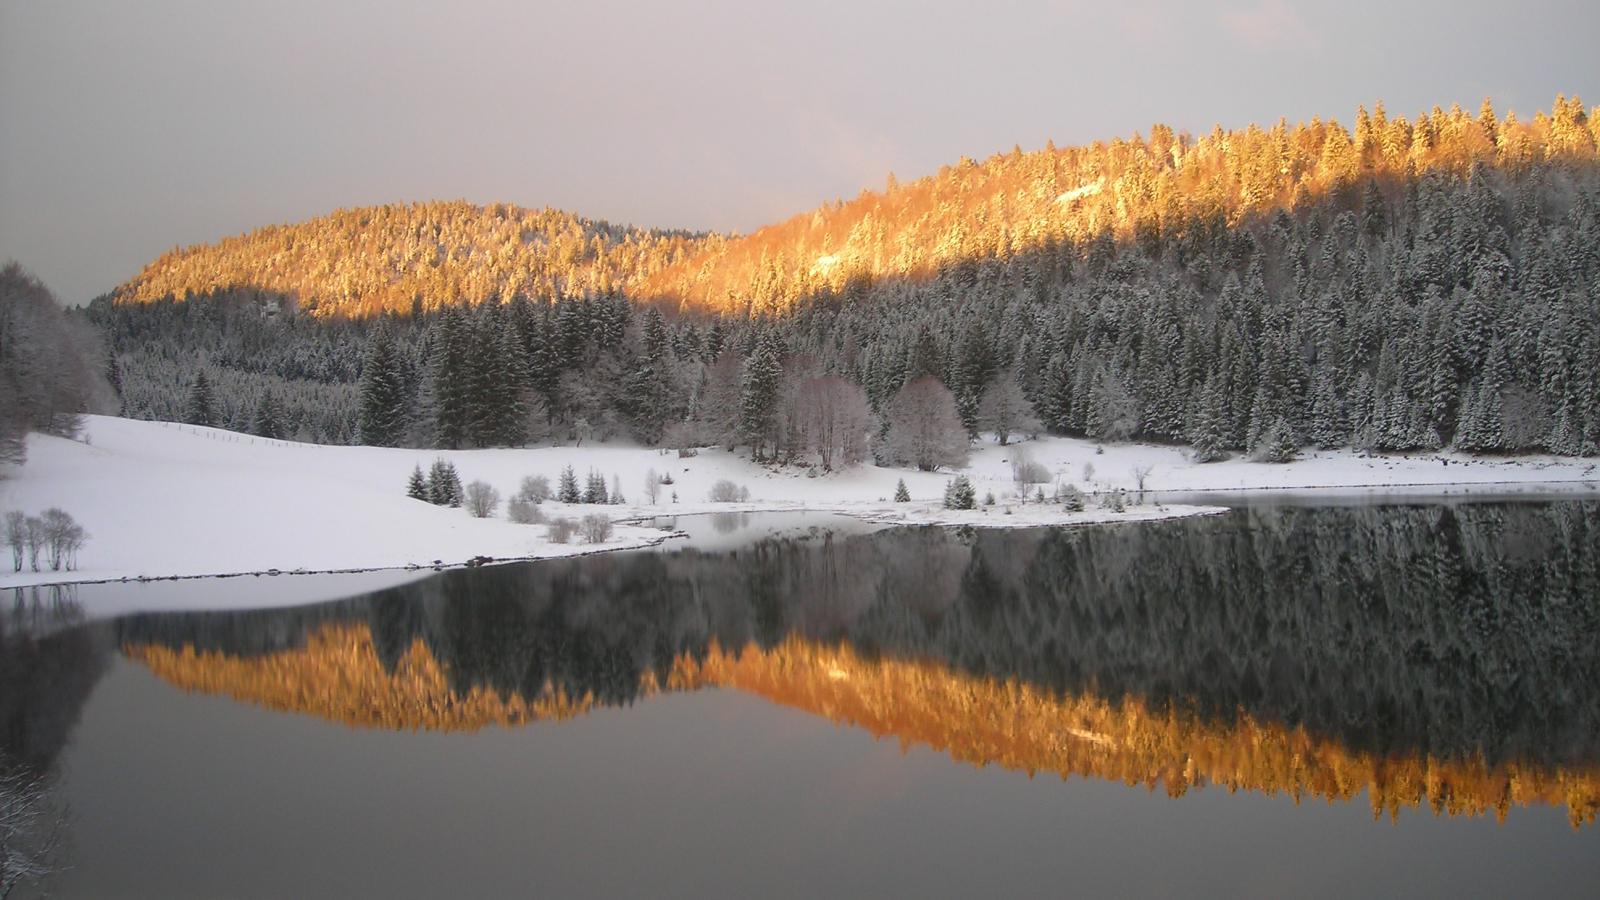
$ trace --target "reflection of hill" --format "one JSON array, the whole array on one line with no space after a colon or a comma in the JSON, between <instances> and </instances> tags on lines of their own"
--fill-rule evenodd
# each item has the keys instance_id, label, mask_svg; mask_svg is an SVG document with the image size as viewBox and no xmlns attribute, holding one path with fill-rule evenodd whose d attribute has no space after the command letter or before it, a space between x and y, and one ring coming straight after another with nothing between
<instances>
[{"instance_id":1,"label":"reflection of hill","mask_svg":"<svg viewBox=\"0 0 1600 900\"><path fill-rule=\"evenodd\" d=\"M419 640L388 669L380 661L368 626L328 624L308 637L304 647L260 655L236 657L217 651L195 651L192 645L176 650L156 645L131 645L124 648L125 655L149 667L156 675L187 690L220 693L282 711L307 713L354 726L407 730L473 731L491 725L519 725L543 719L565 719L592 708L593 696L574 701L557 689L529 702L514 694L504 697L491 689L477 686L459 694L451 688L432 652Z\"/></svg>"},{"instance_id":2,"label":"reflection of hill","mask_svg":"<svg viewBox=\"0 0 1600 900\"><path fill-rule=\"evenodd\" d=\"M11 602L0 607L0 762L8 758L39 774L50 770L69 740L88 698L109 663L109 648L102 634L82 625L81 611L72 600L60 598L58 589L41 601L39 588L13 589Z\"/></svg>"},{"instance_id":3,"label":"reflection of hill","mask_svg":"<svg viewBox=\"0 0 1600 900\"><path fill-rule=\"evenodd\" d=\"M950 749L958 757L1054 771L1078 771L1181 788L1191 776L1231 785L1341 797L1372 784L1382 804L1440 789L1467 811L1538 798L1569 803L1579 817L1592 815L1586 775L1562 788L1559 774L1592 772L1600 758L1600 504L1567 504L1276 510L1149 526L1000 532L900 529L860 536L765 542L730 553L636 553L458 572L339 604L296 610L133 617L117 623L120 643L176 683L374 727L468 728L568 715L597 704L624 705L664 684L738 686L827 715ZM813 702L816 685L842 691L797 662L834 646L873 688L849 701ZM1012 732L983 717L989 709L1011 709L1019 724ZM1089 738L1057 745L1076 731L1112 739L1119 754ZM736 666L717 648L744 648Z\"/></svg>"},{"instance_id":4,"label":"reflection of hill","mask_svg":"<svg viewBox=\"0 0 1600 900\"><path fill-rule=\"evenodd\" d=\"M1512 761L1489 766L1480 758L1448 762L1416 753L1372 754L1243 715L1228 723L1208 723L1192 713L1156 712L1137 699L1115 704L1094 696L1059 696L1015 681L1007 683L952 672L937 663L865 658L845 645L826 645L792 636L770 650L752 644L737 654L714 645L700 660L680 656L667 678L668 689L734 688L910 744L922 742L972 764L1105 778L1153 787L1160 782L1171 797L1203 784L1344 801L1368 790L1375 814L1428 805L1437 813L1479 815L1493 809L1502 819L1511 805L1566 804L1574 826L1593 821L1600 806L1600 767L1545 769ZM327 624L298 649L248 657L147 645L126 647L126 653L177 687L227 695L283 711L308 713L355 726L453 731L570 718L594 707L595 697L573 698L557 687L541 691L532 701L479 686L457 695L427 646L420 639L388 670L381 664L368 627ZM641 696L657 691L654 675L646 675L639 686Z\"/></svg>"}]
</instances>

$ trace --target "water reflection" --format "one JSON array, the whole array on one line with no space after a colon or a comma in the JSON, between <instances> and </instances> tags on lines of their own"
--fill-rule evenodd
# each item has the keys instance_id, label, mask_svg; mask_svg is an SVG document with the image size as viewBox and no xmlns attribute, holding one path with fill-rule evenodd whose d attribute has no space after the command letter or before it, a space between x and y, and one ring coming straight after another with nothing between
<instances>
[{"instance_id":1,"label":"water reflection","mask_svg":"<svg viewBox=\"0 0 1600 900\"><path fill-rule=\"evenodd\" d=\"M86 627L70 586L12 588L9 603L0 604L0 898L50 877L65 865L64 848L71 816L59 795L59 759L79 718L84 702L108 666L110 651L104 635Z\"/></svg>"},{"instance_id":2,"label":"water reflection","mask_svg":"<svg viewBox=\"0 0 1600 900\"><path fill-rule=\"evenodd\" d=\"M1594 821L1600 797L1600 504L1251 509L1216 519L1058 531L902 529L761 541L723 552L680 549L461 571L340 603L288 610L128 617L114 624L122 651L173 684L366 727L451 730L556 719L670 690L736 688L906 742L924 742L964 761L1162 786L1172 796L1204 784L1345 800L1367 790L1376 814L1427 804L1437 812L1480 814L1530 803L1565 805L1574 825Z\"/></svg>"}]
</instances>

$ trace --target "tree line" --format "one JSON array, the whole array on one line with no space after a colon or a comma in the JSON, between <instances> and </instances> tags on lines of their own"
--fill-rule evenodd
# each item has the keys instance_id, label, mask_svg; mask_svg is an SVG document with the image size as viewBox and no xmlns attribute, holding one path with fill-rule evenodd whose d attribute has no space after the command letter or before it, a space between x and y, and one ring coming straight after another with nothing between
<instances>
[{"instance_id":1,"label":"tree line","mask_svg":"<svg viewBox=\"0 0 1600 900\"><path fill-rule=\"evenodd\" d=\"M782 315L666 312L616 291L539 300L521 295L479 304L365 320L321 320L222 295L134 306L98 300L87 313L110 337L127 412L139 417L182 418L199 377L208 377L217 425L339 443L465 447L629 437L654 446L745 445L758 458L833 467L872 457L930 468L961 461L967 436L1053 432L1094 438L1190 444L1201 461L1241 451L1282 459L1301 446L1594 454L1600 439L1600 305L1600 172L1593 163L1532 163L1376 177L1232 224L1222 220L1124 242L1108 232L1006 256L964 259L924 278L888 278L809 293Z\"/></svg>"}]
</instances>

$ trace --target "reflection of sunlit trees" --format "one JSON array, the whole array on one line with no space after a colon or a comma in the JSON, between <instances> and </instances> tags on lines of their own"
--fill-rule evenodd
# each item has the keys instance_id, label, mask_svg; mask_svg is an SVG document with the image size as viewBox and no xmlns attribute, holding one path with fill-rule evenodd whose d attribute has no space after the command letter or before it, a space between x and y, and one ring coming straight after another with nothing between
<instances>
[{"instance_id":1,"label":"reflection of sunlit trees","mask_svg":"<svg viewBox=\"0 0 1600 900\"><path fill-rule=\"evenodd\" d=\"M327 611L145 616L118 626L127 653L176 683L373 726L462 728L548 717L577 704L628 703L662 687L733 686L945 749L961 759L1164 785L1174 794L1201 783L1347 799L1365 790L1380 811L1418 806L1477 814L1530 802L1566 803L1575 821L1592 820L1600 794L1597 758L1600 628L1585 600L1599 592L1600 506L1572 502L1543 505L1251 510L1209 520L1106 529L957 531L930 528L756 543L729 555L696 551L597 558L453 573ZM245 639L260 630L277 644Z\"/></svg>"}]
</instances>

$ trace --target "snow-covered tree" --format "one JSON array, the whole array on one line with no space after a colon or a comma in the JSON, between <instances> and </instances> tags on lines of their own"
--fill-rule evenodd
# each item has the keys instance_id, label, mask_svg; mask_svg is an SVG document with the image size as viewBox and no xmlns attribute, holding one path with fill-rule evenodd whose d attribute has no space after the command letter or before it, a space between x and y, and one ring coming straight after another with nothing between
<instances>
[{"instance_id":1,"label":"snow-covered tree","mask_svg":"<svg viewBox=\"0 0 1600 900\"><path fill-rule=\"evenodd\" d=\"M890 404L888 412L888 432L885 440L884 455L891 463L912 465L924 471L931 471L942 466L958 467L966 464L969 452L967 433L958 416L952 394L937 379L926 376L901 388Z\"/></svg>"}]
</instances>

